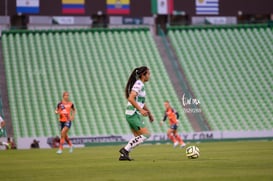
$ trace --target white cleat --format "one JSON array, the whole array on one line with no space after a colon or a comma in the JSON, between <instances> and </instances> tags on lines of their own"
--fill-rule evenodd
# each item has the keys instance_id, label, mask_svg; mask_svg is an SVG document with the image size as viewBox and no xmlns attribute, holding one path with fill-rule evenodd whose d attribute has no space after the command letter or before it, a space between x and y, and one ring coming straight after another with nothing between
<instances>
[{"instance_id":1,"label":"white cleat","mask_svg":"<svg viewBox=\"0 0 273 181\"><path fill-rule=\"evenodd\" d=\"M70 146L69 151L69 153L73 153L74 147L72 146Z\"/></svg>"},{"instance_id":2,"label":"white cleat","mask_svg":"<svg viewBox=\"0 0 273 181\"><path fill-rule=\"evenodd\" d=\"M58 154L62 154L62 150L60 148L56 153Z\"/></svg>"},{"instance_id":3,"label":"white cleat","mask_svg":"<svg viewBox=\"0 0 273 181\"><path fill-rule=\"evenodd\" d=\"M175 142L173 146L175 149L179 144L179 142Z\"/></svg>"},{"instance_id":4,"label":"white cleat","mask_svg":"<svg viewBox=\"0 0 273 181\"><path fill-rule=\"evenodd\" d=\"M182 144L181 144L180 148L183 148L187 145L184 143Z\"/></svg>"}]
</instances>

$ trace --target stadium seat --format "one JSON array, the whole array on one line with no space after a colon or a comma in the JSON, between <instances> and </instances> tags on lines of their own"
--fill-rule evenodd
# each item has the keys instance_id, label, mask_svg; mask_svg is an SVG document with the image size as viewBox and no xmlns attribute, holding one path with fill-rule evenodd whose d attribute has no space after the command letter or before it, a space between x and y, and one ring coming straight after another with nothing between
<instances>
[{"instance_id":1,"label":"stadium seat","mask_svg":"<svg viewBox=\"0 0 273 181\"><path fill-rule=\"evenodd\" d=\"M271 85L272 79L273 57L272 44L273 28L260 25L248 27L231 27L187 28L169 28L168 32L168 36L174 48L180 62L181 67L185 72L187 78L195 94L199 99L203 100L201 106L208 121L213 130L254 130L273 129L272 93L273 90Z\"/></svg>"},{"instance_id":2,"label":"stadium seat","mask_svg":"<svg viewBox=\"0 0 273 181\"><path fill-rule=\"evenodd\" d=\"M77 114L70 133L71 136L90 136L131 134L130 129L125 119L124 113L127 100L124 97L124 89L127 79L134 67L146 65L151 68L151 81L146 85L148 97L147 102L155 117L155 122L151 124L147 122L147 126L152 133L161 133L167 131L167 124L162 127L159 126L159 122L163 117L164 107L163 102L168 99L179 112L181 116L181 129L185 132L192 132L192 128L181 106L180 99L175 92L151 34L148 29L126 29L122 30L115 29L109 30L32 31L20 32L7 32L3 34L2 40L10 106L12 120L14 129L15 137L27 137L50 136L59 135L58 121L57 117L54 113L57 103L61 98L62 92L66 90L70 92L71 98L77 109Z\"/></svg>"}]
</instances>

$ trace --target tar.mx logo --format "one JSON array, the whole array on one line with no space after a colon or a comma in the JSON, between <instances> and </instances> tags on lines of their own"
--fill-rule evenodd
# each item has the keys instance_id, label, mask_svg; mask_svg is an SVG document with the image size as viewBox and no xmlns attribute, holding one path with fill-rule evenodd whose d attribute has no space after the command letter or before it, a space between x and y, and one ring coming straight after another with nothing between
<instances>
[{"instance_id":1,"label":"tar.mx logo","mask_svg":"<svg viewBox=\"0 0 273 181\"><path fill-rule=\"evenodd\" d=\"M196 106L200 104L200 100L196 98L193 98L189 96L186 96L185 93L184 93L181 99L182 100L182 104L184 108L184 112L187 113L198 113L202 112L200 108L199 108Z\"/></svg>"}]
</instances>

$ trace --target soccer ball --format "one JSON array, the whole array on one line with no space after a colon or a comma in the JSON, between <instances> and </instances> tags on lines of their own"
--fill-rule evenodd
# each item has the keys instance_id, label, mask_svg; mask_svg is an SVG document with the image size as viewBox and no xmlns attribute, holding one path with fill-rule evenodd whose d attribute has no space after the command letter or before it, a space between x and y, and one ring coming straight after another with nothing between
<instances>
[{"instance_id":1,"label":"soccer ball","mask_svg":"<svg viewBox=\"0 0 273 181\"><path fill-rule=\"evenodd\" d=\"M190 159L195 159L199 157L200 155L200 151L198 147L196 146L190 146L186 148L186 156Z\"/></svg>"}]
</instances>

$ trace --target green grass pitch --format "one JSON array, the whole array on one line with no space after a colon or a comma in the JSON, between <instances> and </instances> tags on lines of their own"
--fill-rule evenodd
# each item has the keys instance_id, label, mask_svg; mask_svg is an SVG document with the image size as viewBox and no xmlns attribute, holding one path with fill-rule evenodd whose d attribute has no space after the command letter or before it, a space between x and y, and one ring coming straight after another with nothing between
<instances>
[{"instance_id":1,"label":"green grass pitch","mask_svg":"<svg viewBox=\"0 0 273 181\"><path fill-rule=\"evenodd\" d=\"M1 181L29 180L42 181L86 181L84 180L93 181L99 180L104 181L144 181L149 180L153 181L164 180L168 181L183 180L218 180L245 180L249 181L266 180L273 180L273 141L246 141L242 142L215 142L198 144L201 154L200 158L193 160L186 158L185 153L185 149L178 148L174 149L171 145L141 145L130 154L136 160L131 162L125 161L121 162L117 160L119 155L117 151L119 150L120 146L105 146L81 148L75 149L73 154L69 154L67 148L62 155L57 155L54 149L0 151L0 177ZM195 143L187 145L196 145Z\"/></svg>"}]
</instances>

